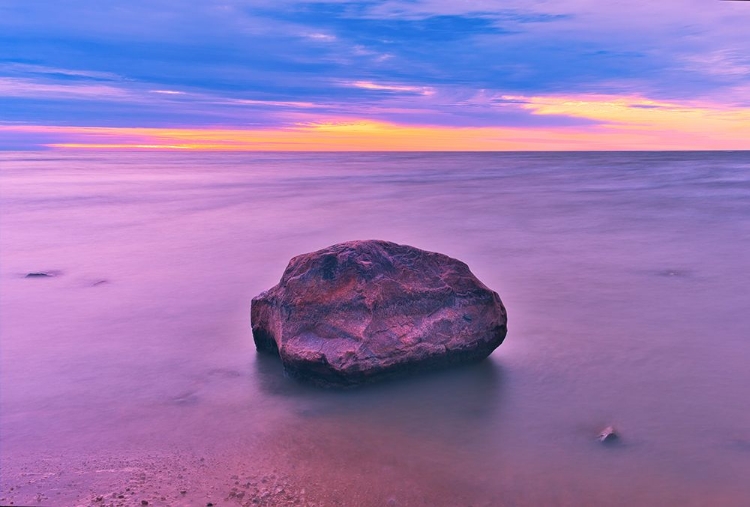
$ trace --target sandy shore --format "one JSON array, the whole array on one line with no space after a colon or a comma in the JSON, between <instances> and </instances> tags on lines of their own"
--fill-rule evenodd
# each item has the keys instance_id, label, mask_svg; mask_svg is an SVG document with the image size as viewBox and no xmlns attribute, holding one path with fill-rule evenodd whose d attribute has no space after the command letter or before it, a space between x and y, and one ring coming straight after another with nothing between
<instances>
[{"instance_id":1,"label":"sandy shore","mask_svg":"<svg viewBox=\"0 0 750 507\"><path fill-rule=\"evenodd\" d=\"M2 461L3 476L0 505L107 506L112 507L138 505L160 506L261 505L275 506L300 505L312 506L321 505L309 496L308 491L277 470L265 468L260 460L254 464L251 459L244 463L195 456L170 456L148 455L136 457L68 457L51 455L42 457L29 456L9 462Z\"/></svg>"}]
</instances>

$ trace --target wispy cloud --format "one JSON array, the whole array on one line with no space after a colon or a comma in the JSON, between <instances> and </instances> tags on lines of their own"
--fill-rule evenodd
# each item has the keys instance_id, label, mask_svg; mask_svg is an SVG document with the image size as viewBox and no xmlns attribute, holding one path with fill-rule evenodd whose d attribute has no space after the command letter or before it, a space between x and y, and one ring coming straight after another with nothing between
<instances>
[{"instance_id":1,"label":"wispy cloud","mask_svg":"<svg viewBox=\"0 0 750 507\"><path fill-rule=\"evenodd\" d=\"M187 93L186 92L174 90L148 90L152 93L154 93L166 95L184 95Z\"/></svg>"},{"instance_id":2,"label":"wispy cloud","mask_svg":"<svg viewBox=\"0 0 750 507\"><path fill-rule=\"evenodd\" d=\"M726 76L741 79L750 77L750 53L742 53L736 50L722 49L719 50L696 54L691 54L681 58L685 63L685 68L692 71L704 73L709 75Z\"/></svg>"},{"instance_id":3,"label":"wispy cloud","mask_svg":"<svg viewBox=\"0 0 750 507\"><path fill-rule=\"evenodd\" d=\"M356 81L345 84L353 87L368 90L407 93L423 95L431 95L435 93L432 87L405 85L393 84L377 83L370 81Z\"/></svg>"},{"instance_id":4,"label":"wispy cloud","mask_svg":"<svg viewBox=\"0 0 750 507\"><path fill-rule=\"evenodd\" d=\"M733 122L747 122L746 127L750 128L750 108L739 108L701 101L670 101L654 100L637 96L597 95L563 95L561 96L506 96L507 99L519 102L523 108L531 110L536 114L561 114L592 119L608 123L618 123L633 126L648 126L672 124L681 124L684 129L707 127L695 122L695 120L706 121L712 119Z\"/></svg>"},{"instance_id":5,"label":"wispy cloud","mask_svg":"<svg viewBox=\"0 0 750 507\"><path fill-rule=\"evenodd\" d=\"M127 90L114 86L102 84L63 83L20 78L0 77L0 97L56 98L77 99L90 99L125 100L133 97Z\"/></svg>"},{"instance_id":6,"label":"wispy cloud","mask_svg":"<svg viewBox=\"0 0 750 507\"><path fill-rule=\"evenodd\" d=\"M332 42L337 40L336 36L331 34L321 33L317 32L315 33L309 33L304 36L308 37L308 38L316 41L327 42Z\"/></svg>"},{"instance_id":7,"label":"wispy cloud","mask_svg":"<svg viewBox=\"0 0 750 507\"><path fill-rule=\"evenodd\" d=\"M310 102L294 101L255 100L249 99L226 99L225 102L229 104L244 105L252 106L273 107L299 109L304 109L322 107L321 105Z\"/></svg>"},{"instance_id":8,"label":"wispy cloud","mask_svg":"<svg viewBox=\"0 0 750 507\"><path fill-rule=\"evenodd\" d=\"M508 101L537 115L566 115L594 120L593 124L567 127L454 127L400 124L355 117L318 116L317 120L299 121L282 128L218 128L188 129L35 126L13 125L0 126L0 132L21 133L46 139L46 145L60 149L160 149L244 151L278 149L299 150L522 150L549 149L567 150L722 149L743 149L750 137L750 109L725 108L715 104L695 102L679 103L658 101L645 98L595 95L591 96L553 96L507 97Z\"/></svg>"},{"instance_id":9,"label":"wispy cloud","mask_svg":"<svg viewBox=\"0 0 750 507\"><path fill-rule=\"evenodd\" d=\"M55 76L100 81L121 81L123 77L112 72L105 72L88 70L64 68L33 64L14 62L0 62L0 73L9 76L19 75L24 76L38 76L50 78Z\"/></svg>"}]
</instances>

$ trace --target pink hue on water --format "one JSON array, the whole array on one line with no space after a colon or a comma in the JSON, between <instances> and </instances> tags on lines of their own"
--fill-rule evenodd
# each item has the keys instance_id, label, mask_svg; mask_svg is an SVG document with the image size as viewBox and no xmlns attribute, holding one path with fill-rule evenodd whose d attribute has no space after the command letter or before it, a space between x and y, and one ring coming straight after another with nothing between
<instances>
[{"instance_id":1,"label":"pink hue on water","mask_svg":"<svg viewBox=\"0 0 750 507\"><path fill-rule=\"evenodd\" d=\"M750 340L750 153L281 154L59 153L0 153L0 284L0 415L2 503L87 504L131 486L122 501L146 499L153 505L216 503L250 504L232 492L244 476L284 478L298 501L323 505L741 505L750 504ZM478 278L501 295L509 314L509 334L504 344L483 364L345 392L313 390L283 377L278 361L255 355L249 320L250 298L277 283L290 257L347 239L385 239L447 254L467 262ZM622 435L618 445L602 446L595 438L609 424ZM23 278L27 272L55 273L50 278Z\"/></svg>"}]
</instances>

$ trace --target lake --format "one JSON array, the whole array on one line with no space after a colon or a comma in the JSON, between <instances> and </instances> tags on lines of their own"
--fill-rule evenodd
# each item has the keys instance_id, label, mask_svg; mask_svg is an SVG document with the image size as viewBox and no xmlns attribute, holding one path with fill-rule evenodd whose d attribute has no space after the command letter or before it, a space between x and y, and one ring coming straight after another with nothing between
<instances>
[{"instance_id":1,"label":"lake","mask_svg":"<svg viewBox=\"0 0 750 507\"><path fill-rule=\"evenodd\" d=\"M750 152L430 153L234 153L60 152L0 152L0 505L287 505L413 506L750 505L750 162ZM290 257L351 239L383 239L443 253L466 262L480 280L499 293L509 313L506 341L483 363L344 391L320 390L284 377L278 359L256 355L250 327L250 299L277 283ZM612 446L597 442L597 433L612 424L621 436ZM54 276L27 278L34 271Z\"/></svg>"}]
</instances>

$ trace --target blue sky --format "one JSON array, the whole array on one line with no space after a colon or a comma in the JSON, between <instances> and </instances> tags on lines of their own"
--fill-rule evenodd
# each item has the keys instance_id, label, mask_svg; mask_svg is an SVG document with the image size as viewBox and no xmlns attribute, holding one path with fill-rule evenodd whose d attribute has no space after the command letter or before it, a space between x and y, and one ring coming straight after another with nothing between
<instances>
[{"instance_id":1,"label":"blue sky","mask_svg":"<svg viewBox=\"0 0 750 507\"><path fill-rule=\"evenodd\" d=\"M750 108L750 2L694 0L652 2L440 0L305 1L175 0L88 1L80 0L0 0L0 125L5 127L0 147L38 146L59 135L12 130L18 126L274 129L310 123L347 120L381 122L394 125L463 128L585 129L613 121L596 115L544 112L527 105L530 97L627 97L645 101L630 107L660 107L654 104L740 111Z\"/></svg>"}]
</instances>

